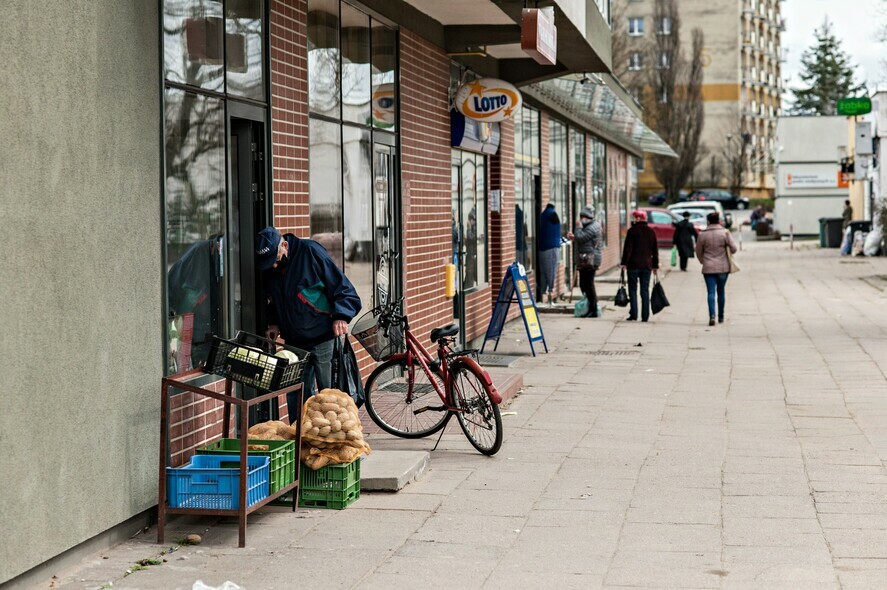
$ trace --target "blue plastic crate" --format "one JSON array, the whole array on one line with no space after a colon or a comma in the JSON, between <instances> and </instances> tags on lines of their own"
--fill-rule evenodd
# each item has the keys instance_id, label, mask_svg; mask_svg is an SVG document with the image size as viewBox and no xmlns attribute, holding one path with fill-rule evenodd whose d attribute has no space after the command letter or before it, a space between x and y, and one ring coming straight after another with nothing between
<instances>
[{"instance_id":1,"label":"blue plastic crate","mask_svg":"<svg viewBox=\"0 0 887 590\"><path fill-rule=\"evenodd\" d=\"M239 509L239 477L240 457L221 455L194 455L189 464L178 468L167 467L167 500L170 508L228 509L233 510ZM247 505L251 506L267 497L269 493L270 467L270 459L266 456L248 456L248 474Z\"/></svg>"}]
</instances>

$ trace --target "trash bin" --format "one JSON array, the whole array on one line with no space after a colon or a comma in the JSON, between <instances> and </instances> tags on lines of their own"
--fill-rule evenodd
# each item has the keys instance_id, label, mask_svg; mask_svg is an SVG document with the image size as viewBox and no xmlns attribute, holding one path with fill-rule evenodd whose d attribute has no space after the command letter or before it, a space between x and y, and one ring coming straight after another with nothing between
<instances>
[{"instance_id":1,"label":"trash bin","mask_svg":"<svg viewBox=\"0 0 887 590\"><path fill-rule=\"evenodd\" d=\"M843 218L820 218L820 246L826 248L840 248L843 237L842 224Z\"/></svg>"},{"instance_id":2,"label":"trash bin","mask_svg":"<svg viewBox=\"0 0 887 590\"><path fill-rule=\"evenodd\" d=\"M849 225L851 232L851 237L854 236L856 231L861 231L866 233L871 231L871 221L851 221Z\"/></svg>"}]
</instances>

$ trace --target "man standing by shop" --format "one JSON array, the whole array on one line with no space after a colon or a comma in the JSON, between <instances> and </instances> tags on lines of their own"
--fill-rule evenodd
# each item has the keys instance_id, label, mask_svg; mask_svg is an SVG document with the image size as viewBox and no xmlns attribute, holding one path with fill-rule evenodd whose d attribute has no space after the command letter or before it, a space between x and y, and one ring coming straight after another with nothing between
<instances>
[{"instance_id":1,"label":"man standing by shop","mask_svg":"<svg viewBox=\"0 0 887 590\"><path fill-rule=\"evenodd\" d=\"M853 219L853 210L849 199L845 200L844 207L842 214L842 231L846 231L847 228Z\"/></svg>"},{"instance_id":2,"label":"man standing by shop","mask_svg":"<svg viewBox=\"0 0 887 590\"><path fill-rule=\"evenodd\" d=\"M629 321L636 321L638 317L637 300L637 289L640 282L641 304L641 318L643 322L647 322L650 315L650 281L651 273L657 274L659 265L657 238L652 228L648 226L646 212L636 209L632 214L633 224L626 234L621 262L622 269L627 270L630 307Z\"/></svg>"},{"instance_id":3,"label":"man standing by shop","mask_svg":"<svg viewBox=\"0 0 887 590\"><path fill-rule=\"evenodd\" d=\"M293 423L301 410L303 399L316 393L315 384L320 390L331 386L331 363L334 339L347 333L348 324L361 308L361 301L351 282L337 266L324 248L315 241L300 238L288 233L283 236L273 227L267 227L257 234L256 251L259 270L264 273L265 291L268 297L268 328L265 335L271 339L282 338L284 342L312 353L310 362L305 366L302 377L304 387L303 396L291 391L287 396L290 419Z\"/></svg>"}]
</instances>

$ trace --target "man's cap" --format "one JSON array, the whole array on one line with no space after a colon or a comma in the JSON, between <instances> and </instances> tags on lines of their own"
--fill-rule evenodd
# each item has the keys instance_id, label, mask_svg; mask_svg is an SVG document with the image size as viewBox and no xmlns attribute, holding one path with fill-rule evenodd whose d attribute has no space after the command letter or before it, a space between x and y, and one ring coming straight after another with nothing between
<instances>
[{"instance_id":1,"label":"man's cap","mask_svg":"<svg viewBox=\"0 0 887 590\"><path fill-rule=\"evenodd\" d=\"M689 211L684 211L682 214L683 217L685 218L689 218L691 215Z\"/></svg>"},{"instance_id":2,"label":"man's cap","mask_svg":"<svg viewBox=\"0 0 887 590\"><path fill-rule=\"evenodd\" d=\"M593 220L595 216L593 207L587 206L582 209L580 213L580 218L587 218Z\"/></svg>"},{"instance_id":3,"label":"man's cap","mask_svg":"<svg viewBox=\"0 0 887 590\"><path fill-rule=\"evenodd\" d=\"M277 260L277 254L281 240L281 236L276 228L269 226L259 232L256 238L256 254L260 271L265 271L273 267Z\"/></svg>"},{"instance_id":4,"label":"man's cap","mask_svg":"<svg viewBox=\"0 0 887 590\"><path fill-rule=\"evenodd\" d=\"M640 210L635 210L633 211L632 212L632 218L638 221L647 221L647 215L644 211Z\"/></svg>"}]
</instances>

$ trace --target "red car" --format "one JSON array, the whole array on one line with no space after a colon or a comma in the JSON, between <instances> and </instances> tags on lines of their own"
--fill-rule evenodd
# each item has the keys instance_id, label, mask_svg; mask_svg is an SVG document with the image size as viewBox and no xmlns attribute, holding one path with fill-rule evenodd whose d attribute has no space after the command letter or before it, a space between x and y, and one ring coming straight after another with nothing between
<instances>
[{"instance_id":1,"label":"red car","mask_svg":"<svg viewBox=\"0 0 887 590\"><path fill-rule=\"evenodd\" d=\"M646 213L649 227L653 229L657 237L657 243L660 248L670 248L673 246L674 224L682 220L683 218L665 209L645 207L641 207L637 209ZM695 227L697 235L698 235L699 229Z\"/></svg>"}]
</instances>

